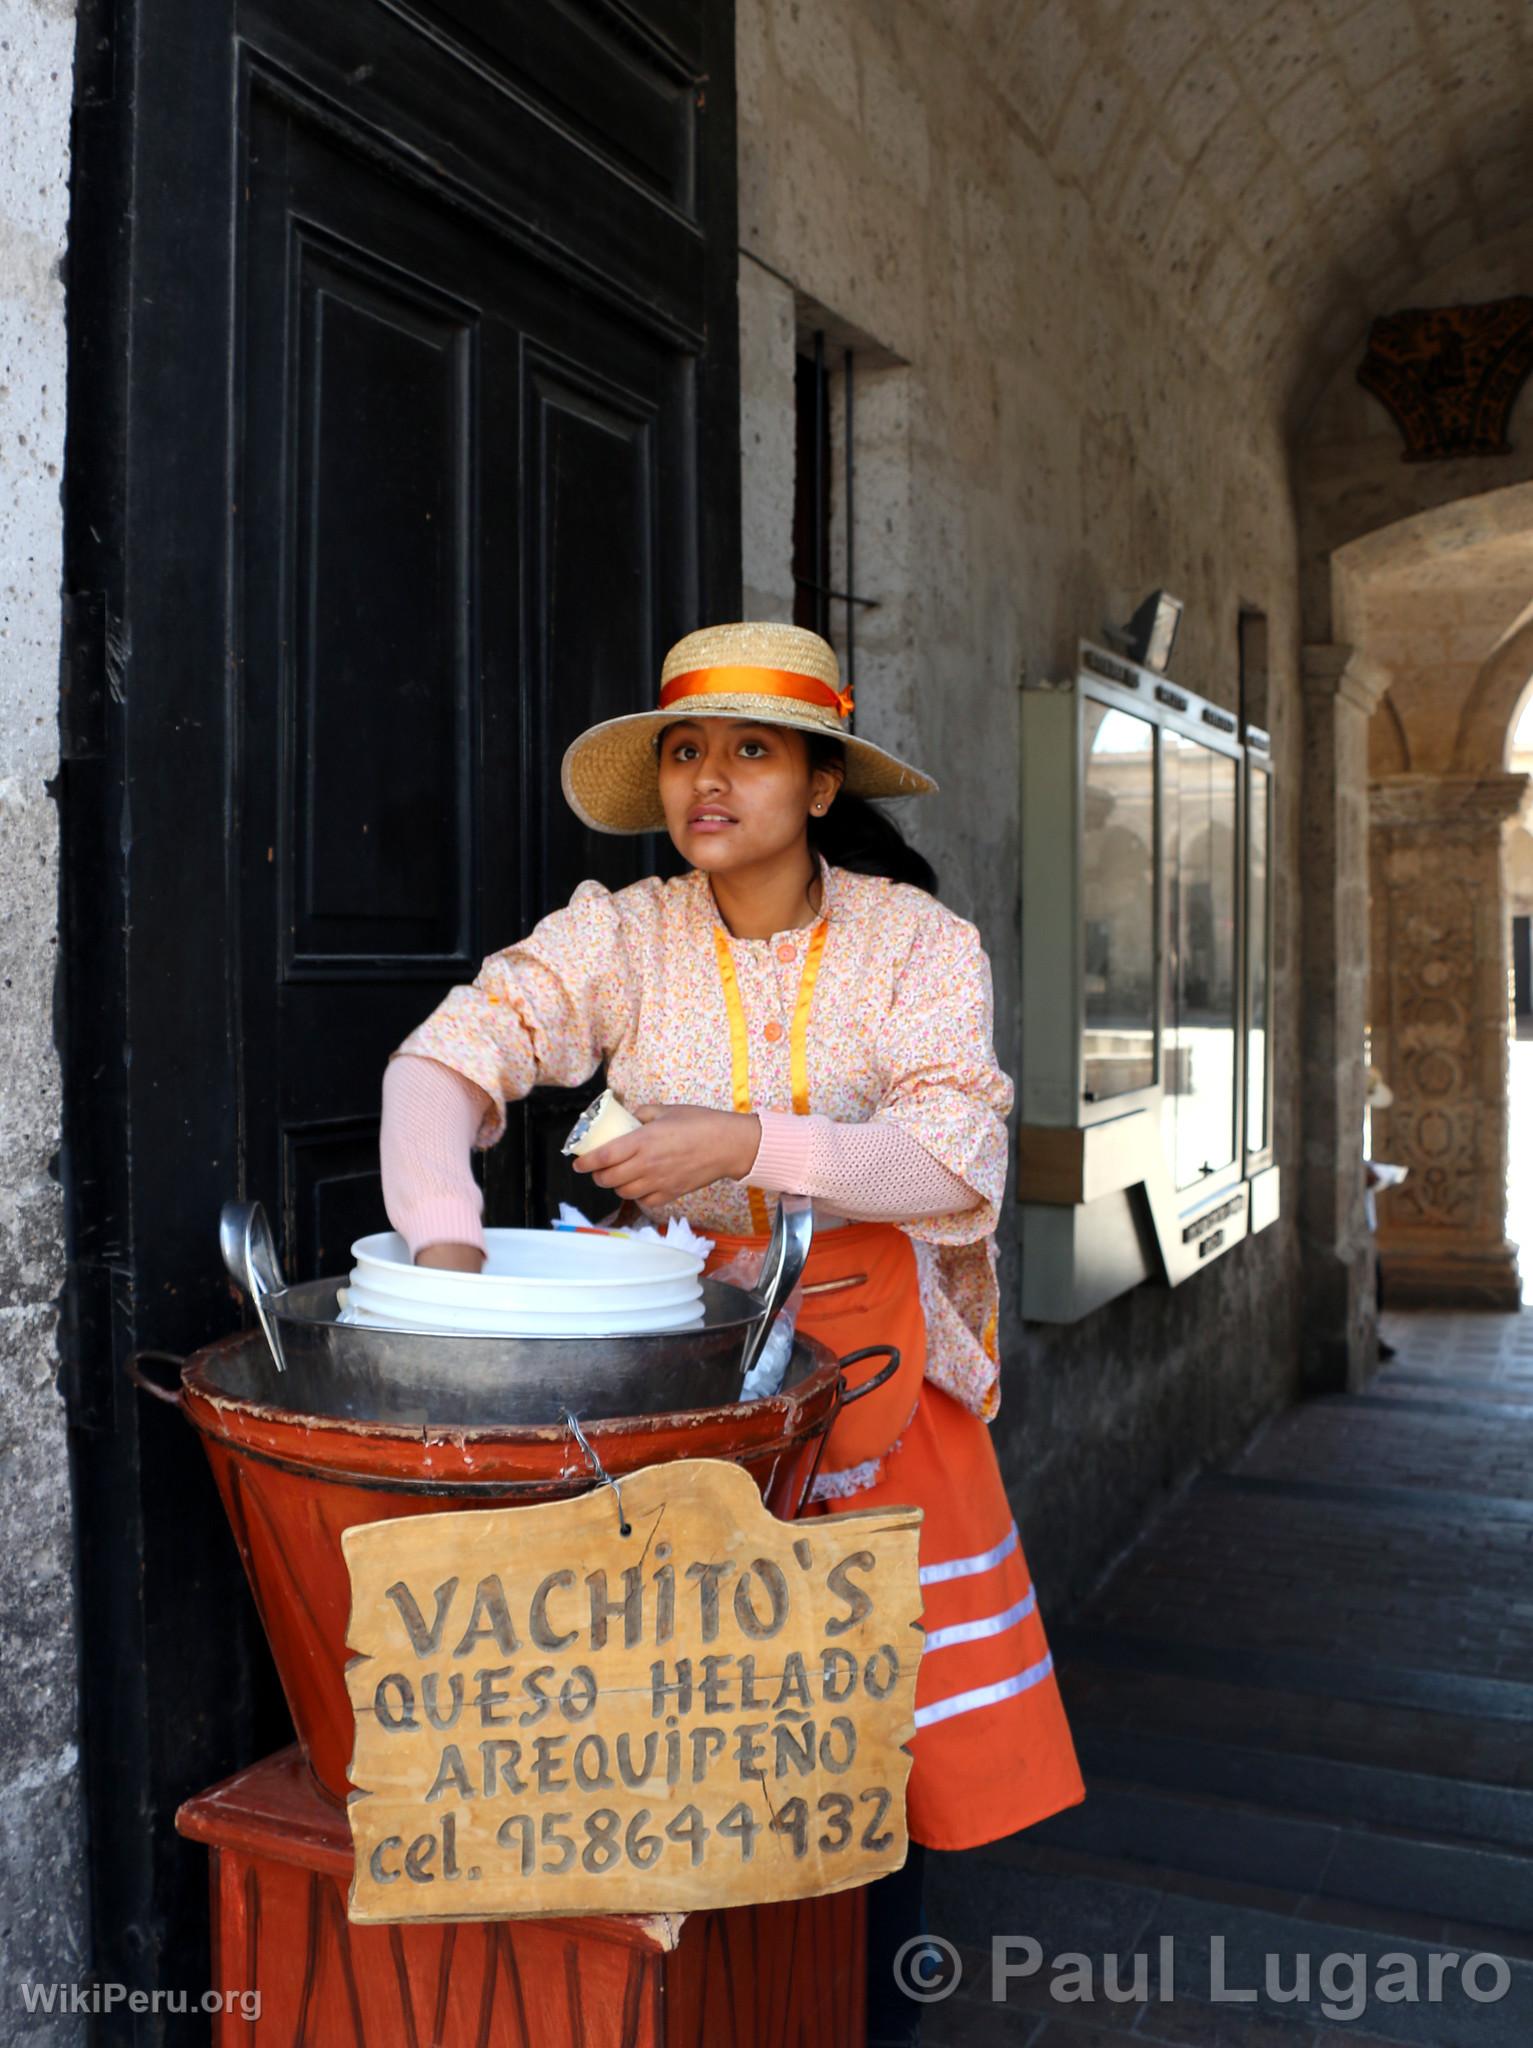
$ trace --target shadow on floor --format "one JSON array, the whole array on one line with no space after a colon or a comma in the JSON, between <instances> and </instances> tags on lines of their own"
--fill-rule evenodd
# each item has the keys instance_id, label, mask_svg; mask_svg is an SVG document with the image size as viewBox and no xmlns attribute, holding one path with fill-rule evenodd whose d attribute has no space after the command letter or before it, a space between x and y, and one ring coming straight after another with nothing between
<instances>
[{"instance_id":1,"label":"shadow on floor","mask_svg":"<svg viewBox=\"0 0 1533 2048\"><path fill-rule=\"evenodd\" d=\"M1275 1418L1229 1467L1202 1475L1154 1524L1054 1646L1089 1788L1086 1804L983 1852L931 1858L930 1921L961 1953L965 1981L927 2016L926 2048L1103 2048L1128 2041L1205 2048L1359 2048L1380 2042L1447 2048L1527 2048L1533 2027L1533 1316L1418 1313L1386 1318L1398 1356L1361 1394L1318 1398ZM1017 1966L1042 1953L1032 1974L992 1983L993 1940L1007 1935ZM1131 1994L1140 1969L1148 1996L1109 1999L1108 1971Z\"/></svg>"}]
</instances>

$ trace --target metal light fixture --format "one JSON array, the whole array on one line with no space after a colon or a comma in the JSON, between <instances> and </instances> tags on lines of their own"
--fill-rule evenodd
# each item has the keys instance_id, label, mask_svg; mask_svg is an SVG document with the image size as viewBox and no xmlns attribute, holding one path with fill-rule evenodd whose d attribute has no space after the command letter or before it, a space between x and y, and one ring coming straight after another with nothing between
<instances>
[{"instance_id":1,"label":"metal light fixture","mask_svg":"<svg viewBox=\"0 0 1533 2048\"><path fill-rule=\"evenodd\" d=\"M1163 675L1168 667L1184 606L1181 601L1164 590L1154 590L1138 607L1125 627L1109 629L1112 640L1130 659Z\"/></svg>"}]
</instances>

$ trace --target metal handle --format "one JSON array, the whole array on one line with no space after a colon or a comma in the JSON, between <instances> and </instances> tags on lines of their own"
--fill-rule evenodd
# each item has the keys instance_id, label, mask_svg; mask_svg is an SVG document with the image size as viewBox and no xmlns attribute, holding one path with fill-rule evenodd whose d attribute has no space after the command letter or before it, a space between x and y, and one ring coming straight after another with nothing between
<instances>
[{"instance_id":1,"label":"metal handle","mask_svg":"<svg viewBox=\"0 0 1533 2048\"><path fill-rule=\"evenodd\" d=\"M898 1348L887 1344L876 1344L847 1354L836 1362L843 1376L840 1406L844 1408L863 1398L885 1384L899 1370L901 1355ZM882 1369L858 1387L849 1391L845 1389L844 1375L846 1368L878 1354L887 1354L889 1361Z\"/></svg>"},{"instance_id":2,"label":"metal handle","mask_svg":"<svg viewBox=\"0 0 1533 2048\"><path fill-rule=\"evenodd\" d=\"M899 1348L886 1344L876 1344L845 1355L836 1362L841 1375L838 1384L838 1405L821 1425L813 1459L799 1495L793 1518L801 1515L811 1498L832 1428L840 1410L886 1383L900 1366ZM889 1362L864 1385L850 1392L845 1388L844 1369L868 1357L887 1352Z\"/></svg>"},{"instance_id":3,"label":"metal handle","mask_svg":"<svg viewBox=\"0 0 1533 2048\"><path fill-rule=\"evenodd\" d=\"M219 1244L227 1268L237 1284L250 1298L269 1349L279 1372L287 1370L276 1325L268 1310L268 1297L286 1292L286 1284L263 1207L259 1202L239 1203L225 1203L220 1214Z\"/></svg>"},{"instance_id":4,"label":"metal handle","mask_svg":"<svg viewBox=\"0 0 1533 2048\"><path fill-rule=\"evenodd\" d=\"M125 1363L124 1370L131 1383L140 1391L167 1405L177 1408L182 1406L183 1395L181 1387L167 1388L146 1377L140 1369L141 1365L148 1362L168 1363L179 1371L186 1362L181 1356L167 1351L149 1348L134 1350Z\"/></svg>"},{"instance_id":5,"label":"metal handle","mask_svg":"<svg viewBox=\"0 0 1533 2048\"><path fill-rule=\"evenodd\" d=\"M749 1373L781 1311L804 1270L813 1239L813 1205L809 1197L784 1193L780 1197L773 1230L753 1298L762 1312L747 1332L741 1360L741 1382Z\"/></svg>"}]
</instances>

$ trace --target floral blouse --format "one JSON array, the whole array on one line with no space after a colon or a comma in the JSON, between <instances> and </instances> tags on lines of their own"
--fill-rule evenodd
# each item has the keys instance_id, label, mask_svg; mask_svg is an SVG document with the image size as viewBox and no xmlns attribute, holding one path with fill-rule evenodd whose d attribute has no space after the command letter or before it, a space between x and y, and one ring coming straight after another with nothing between
<instances>
[{"instance_id":1,"label":"floral blouse","mask_svg":"<svg viewBox=\"0 0 1533 2048\"><path fill-rule=\"evenodd\" d=\"M589 879L521 941L487 957L473 985L456 987L396 1051L430 1058L473 1080L492 1099L475 1142L489 1148L505 1131L504 1107L540 1084L580 1086L605 1063L608 1082L622 1100L734 1108L729 1022L713 933L725 932L749 1029L752 1108L792 1111L789 1032L813 925L748 940L727 933L706 874L693 869L679 879L648 878L615 892ZM986 1418L998 1407L996 1229L1006 1181L1012 1083L995 1059L991 968L977 928L916 887L833 867L818 855L828 933L807 1023L809 1110L840 1122L895 1122L980 1199L965 1211L900 1222L914 1246L928 1336L927 1378ZM746 1234L753 1228L745 1183L723 1179L649 1213L656 1222L683 1212L699 1230Z\"/></svg>"}]
</instances>

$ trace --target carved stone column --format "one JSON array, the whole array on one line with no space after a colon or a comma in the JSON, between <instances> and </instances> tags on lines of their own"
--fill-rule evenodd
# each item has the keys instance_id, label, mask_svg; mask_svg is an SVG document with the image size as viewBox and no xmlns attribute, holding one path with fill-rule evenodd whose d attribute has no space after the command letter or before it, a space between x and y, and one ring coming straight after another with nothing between
<instances>
[{"instance_id":1,"label":"carved stone column","mask_svg":"<svg viewBox=\"0 0 1533 2048\"><path fill-rule=\"evenodd\" d=\"M1365 1086L1364 1050L1368 970L1368 724L1388 682L1346 646L1322 644L1303 649L1304 749L1300 798L1303 913L1301 1069L1303 1144L1300 1178L1300 1217L1304 1294L1304 1381L1313 1390L1355 1389L1363 1384L1377 1360L1371 1241L1363 1204L1362 1139Z\"/></svg>"},{"instance_id":2,"label":"carved stone column","mask_svg":"<svg viewBox=\"0 0 1533 2048\"><path fill-rule=\"evenodd\" d=\"M1391 777L1371 785L1373 1056L1395 1098L1389 1111L1375 1113L1374 1154L1409 1167L1408 1181L1379 1199L1379 1247L1387 1299L1393 1304L1451 1304L1516 1309L1521 1302L1516 1247L1506 1241L1508 1034L1507 922L1503 873L1504 825L1522 809L1530 779L1522 774L1490 773Z\"/></svg>"}]
</instances>

